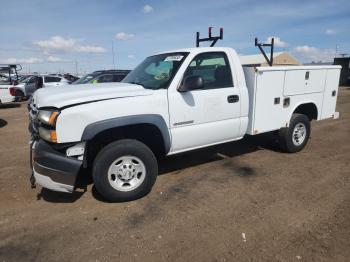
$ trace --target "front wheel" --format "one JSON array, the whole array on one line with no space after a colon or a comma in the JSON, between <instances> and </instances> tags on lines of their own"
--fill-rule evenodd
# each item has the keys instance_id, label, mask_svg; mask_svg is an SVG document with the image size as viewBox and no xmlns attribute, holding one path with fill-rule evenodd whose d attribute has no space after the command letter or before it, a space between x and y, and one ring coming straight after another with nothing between
<instances>
[{"instance_id":1,"label":"front wheel","mask_svg":"<svg viewBox=\"0 0 350 262\"><path fill-rule=\"evenodd\" d=\"M279 134L279 140L281 148L286 152L293 153L301 151L306 145L308 141L311 131L310 123L309 119L306 115L300 114L293 114L288 128L284 128L280 129Z\"/></svg>"},{"instance_id":2,"label":"front wheel","mask_svg":"<svg viewBox=\"0 0 350 262\"><path fill-rule=\"evenodd\" d=\"M106 199L112 202L122 202L134 200L142 197L148 194L155 183L158 173L158 168L157 161L152 151L144 144L136 140L124 139L110 144L103 148L96 157L93 167L93 178L97 191Z\"/></svg>"}]
</instances>

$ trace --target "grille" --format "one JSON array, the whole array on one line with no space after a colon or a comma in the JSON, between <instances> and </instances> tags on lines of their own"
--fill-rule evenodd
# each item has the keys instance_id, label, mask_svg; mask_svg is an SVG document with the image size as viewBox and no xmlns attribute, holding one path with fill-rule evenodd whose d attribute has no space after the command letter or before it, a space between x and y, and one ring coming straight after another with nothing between
<instances>
[{"instance_id":1,"label":"grille","mask_svg":"<svg viewBox=\"0 0 350 262\"><path fill-rule=\"evenodd\" d=\"M37 116L38 116L38 110L35 106L35 105L32 100L31 103L29 105L29 130L32 134L33 135L38 135L38 131L39 123Z\"/></svg>"}]
</instances>

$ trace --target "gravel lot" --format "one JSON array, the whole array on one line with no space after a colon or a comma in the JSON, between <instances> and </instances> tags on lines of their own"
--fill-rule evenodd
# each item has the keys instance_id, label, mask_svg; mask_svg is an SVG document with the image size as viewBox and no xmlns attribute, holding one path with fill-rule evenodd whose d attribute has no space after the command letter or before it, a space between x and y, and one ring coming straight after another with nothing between
<instances>
[{"instance_id":1,"label":"gravel lot","mask_svg":"<svg viewBox=\"0 0 350 262\"><path fill-rule=\"evenodd\" d=\"M350 88L341 88L337 107L341 118L312 123L312 134L308 146L298 154L282 154L270 136L262 136L168 158L160 164L161 173L153 190L147 197L133 202L113 204L104 202L90 184L85 193L81 190L74 194L57 193L39 188L31 190L29 184L29 156L26 106L0 108L0 261L223 261L350 261Z\"/></svg>"}]
</instances>

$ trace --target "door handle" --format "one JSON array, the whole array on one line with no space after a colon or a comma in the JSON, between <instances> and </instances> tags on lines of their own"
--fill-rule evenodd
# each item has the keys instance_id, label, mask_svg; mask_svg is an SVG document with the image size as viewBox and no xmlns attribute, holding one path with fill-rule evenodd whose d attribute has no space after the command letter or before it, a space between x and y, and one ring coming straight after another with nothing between
<instances>
[{"instance_id":1,"label":"door handle","mask_svg":"<svg viewBox=\"0 0 350 262\"><path fill-rule=\"evenodd\" d=\"M229 103L235 103L239 101L239 96L237 95L231 95L227 97L228 104Z\"/></svg>"}]
</instances>

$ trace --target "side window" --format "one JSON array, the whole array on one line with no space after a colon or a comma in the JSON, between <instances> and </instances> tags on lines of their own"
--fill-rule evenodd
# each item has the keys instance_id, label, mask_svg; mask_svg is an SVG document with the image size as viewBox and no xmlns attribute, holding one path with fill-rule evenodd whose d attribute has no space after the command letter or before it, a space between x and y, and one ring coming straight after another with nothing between
<instances>
[{"instance_id":1,"label":"side window","mask_svg":"<svg viewBox=\"0 0 350 262\"><path fill-rule=\"evenodd\" d=\"M29 81L27 82L30 83L36 83L37 79L37 77L31 77Z\"/></svg>"},{"instance_id":2,"label":"side window","mask_svg":"<svg viewBox=\"0 0 350 262\"><path fill-rule=\"evenodd\" d=\"M118 82L122 81L125 77L127 75L122 75L117 74L113 75L113 82Z\"/></svg>"},{"instance_id":3,"label":"side window","mask_svg":"<svg viewBox=\"0 0 350 262\"><path fill-rule=\"evenodd\" d=\"M105 75L103 75L98 77L97 79L97 83L102 83L113 82L113 75L109 74Z\"/></svg>"},{"instance_id":4,"label":"side window","mask_svg":"<svg viewBox=\"0 0 350 262\"><path fill-rule=\"evenodd\" d=\"M233 83L231 71L229 63L226 54L223 52L208 52L197 55L192 61L184 74L184 78L191 76L201 76L204 81L204 89L213 89L218 88L233 87Z\"/></svg>"},{"instance_id":5,"label":"side window","mask_svg":"<svg viewBox=\"0 0 350 262\"><path fill-rule=\"evenodd\" d=\"M44 77L45 83L47 83L54 82L54 81L53 77Z\"/></svg>"},{"instance_id":6,"label":"side window","mask_svg":"<svg viewBox=\"0 0 350 262\"><path fill-rule=\"evenodd\" d=\"M45 80L45 83L56 82L60 82L61 79L56 77L46 76L44 80Z\"/></svg>"}]
</instances>

